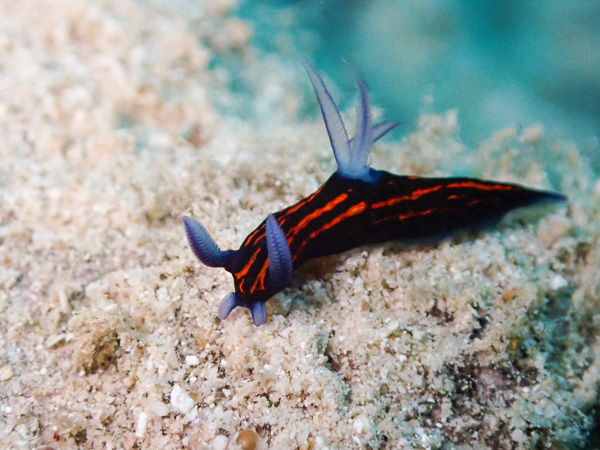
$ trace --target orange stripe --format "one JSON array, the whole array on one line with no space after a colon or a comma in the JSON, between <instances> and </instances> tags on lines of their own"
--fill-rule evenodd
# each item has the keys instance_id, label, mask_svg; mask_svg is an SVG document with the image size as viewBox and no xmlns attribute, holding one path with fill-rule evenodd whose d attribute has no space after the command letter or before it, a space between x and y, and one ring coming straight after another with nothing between
<instances>
[{"instance_id":1,"label":"orange stripe","mask_svg":"<svg viewBox=\"0 0 600 450\"><path fill-rule=\"evenodd\" d=\"M516 186L501 184L485 184L472 181L468 181L466 182L453 183L446 186L446 187L451 188L458 188L471 187L476 189L485 190L511 190L520 189Z\"/></svg>"},{"instance_id":2,"label":"orange stripe","mask_svg":"<svg viewBox=\"0 0 600 450\"><path fill-rule=\"evenodd\" d=\"M324 213L329 211L342 202L347 199L348 195L345 193L340 195L333 200L328 203L323 207L316 210L310 214L303 218L303 220L297 225L289 230L287 234L287 239L289 243L295 235L301 230L305 227L314 219L318 217Z\"/></svg>"},{"instance_id":3,"label":"orange stripe","mask_svg":"<svg viewBox=\"0 0 600 450\"><path fill-rule=\"evenodd\" d=\"M374 203L371 207L375 209L382 207L391 206L406 200L415 200L427 194L446 188L473 188L481 190L514 190L519 188L511 185L499 184L492 184L492 185L480 183L472 181L454 183L444 186L445 185L440 185L425 189L420 189L413 192L411 194L400 197L393 198L385 201ZM457 198L452 196L448 199Z\"/></svg>"},{"instance_id":4,"label":"orange stripe","mask_svg":"<svg viewBox=\"0 0 600 450\"><path fill-rule=\"evenodd\" d=\"M256 234L262 230L264 230L264 226L261 226L258 228L246 238L243 245L249 245L251 241L255 236Z\"/></svg>"},{"instance_id":5,"label":"orange stripe","mask_svg":"<svg viewBox=\"0 0 600 450\"><path fill-rule=\"evenodd\" d=\"M311 239L314 239L317 235L326 230L331 228L346 219L353 216L364 212L367 207L366 202L362 202L355 205L350 208L344 213L339 215L335 218L310 234L309 237L304 240L298 248L294 255L294 259L296 259L296 256L300 254L303 249Z\"/></svg>"},{"instance_id":6,"label":"orange stripe","mask_svg":"<svg viewBox=\"0 0 600 450\"><path fill-rule=\"evenodd\" d=\"M321 186L321 187L307 198L300 201L294 206L293 206L277 219L279 225L282 226L286 221L289 217L289 215L295 212L300 208L305 205L309 202L322 190L324 185ZM264 232L264 225L263 225L250 234L244 241L243 246L247 246L257 243L252 241L259 232ZM258 236L257 241L262 237L263 236Z\"/></svg>"},{"instance_id":7,"label":"orange stripe","mask_svg":"<svg viewBox=\"0 0 600 450\"><path fill-rule=\"evenodd\" d=\"M250 259L246 264L243 269L238 272L234 275L235 279L240 278L247 274L248 271L254 262L261 248L258 248L254 253Z\"/></svg>"},{"instance_id":8,"label":"orange stripe","mask_svg":"<svg viewBox=\"0 0 600 450\"><path fill-rule=\"evenodd\" d=\"M321 187L307 198L303 200L302 200L296 205L292 207L287 212L286 210L286 215L292 213L296 211L302 206L311 201L322 189L324 185L321 186Z\"/></svg>"},{"instance_id":9,"label":"orange stripe","mask_svg":"<svg viewBox=\"0 0 600 450\"><path fill-rule=\"evenodd\" d=\"M427 215L439 209L440 208L435 207L427 210L415 212L412 211L407 214L403 215L399 215L399 219L402 220L412 217L417 216Z\"/></svg>"},{"instance_id":10,"label":"orange stripe","mask_svg":"<svg viewBox=\"0 0 600 450\"><path fill-rule=\"evenodd\" d=\"M430 214L435 211L439 210L440 209L436 207L427 210L415 212L412 211L406 214L402 215L386 217L383 218L373 222L373 224L377 224L386 221L395 219L399 219L401 221L412 217L426 215Z\"/></svg>"},{"instance_id":11,"label":"orange stripe","mask_svg":"<svg viewBox=\"0 0 600 450\"><path fill-rule=\"evenodd\" d=\"M361 213L364 212L367 206L365 202L361 202L353 206L346 212L338 216L334 219L328 223L324 225L316 232L311 233L311 235L315 234L315 235L330 228L334 226L338 223L348 218Z\"/></svg>"},{"instance_id":12,"label":"orange stripe","mask_svg":"<svg viewBox=\"0 0 600 450\"><path fill-rule=\"evenodd\" d=\"M292 213L296 212L296 211L307 203L312 197L312 195L310 198L304 199L299 202L294 206L293 206L277 219L280 226L284 224Z\"/></svg>"},{"instance_id":13,"label":"orange stripe","mask_svg":"<svg viewBox=\"0 0 600 450\"><path fill-rule=\"evenodd\" d=\"M256 277L256 278L251 288L250 292L254 292L256 288L259 281L261 282L261 287L264 288L264 281L266 273L268 266L269 260L270 259L266 258L261 269Z\"/></svg>"},{"instance_id":14,"label":"orange stripe","mask_svg":"<svg viewBox=\"0 0 600 450\"><path fill-rule=\"evenodd\" d=\"M424 189L420 189L412 192L411 194L400 197L394 198L384 201L372 204L372 208L378 208L387 206L391 206L397 203L407 200L415 200L425 195L439 190L443 188L442 184L431 188Z\"/></svg>"},{"instance_id":15,"label":"orange stripe","mask_svg":"<svg viewBox=\"0 0 600 450\"><path fill-rule=\"evenodd\" d=\"M264 263L251 288L250 291L252 293L255 291L260 280L260 286L263 290L264 288L264 282L266 274L266 272L268 268L268 261L270 260L266 259Z\"/></svg>"},{"instance_id":16,"label":"orange stripe","mask_svg":"<svg viewBox=\"0 0 600 450\"><path fill-rule=\"evenodd\" d=\"M316 210L302 219L300 223L288 231L286 238L289 244L292 241L294 236L309 224L312 220L333 209L348 198L347 194L343 193L322 207ZM260 282L262 287L264 288L264 280L266 275L266 271L268 267L268 257L262 267L251 288L250 292L254 291ZM251 266L253 265L260 250L259 247L254 253L243 269L238 272L234 275L236 279L244 277L248 272ZM293 207L292 209L296 209L312 199L322 189L320 188L304 201ZM265 227L261 227L251 234L251 239L259 231ZM291 211L291 210L286 212L286 217ZM283 220L277 222L281 225ZM251 240L247 240L248 245Z\"/></svg>"}]
</instances>

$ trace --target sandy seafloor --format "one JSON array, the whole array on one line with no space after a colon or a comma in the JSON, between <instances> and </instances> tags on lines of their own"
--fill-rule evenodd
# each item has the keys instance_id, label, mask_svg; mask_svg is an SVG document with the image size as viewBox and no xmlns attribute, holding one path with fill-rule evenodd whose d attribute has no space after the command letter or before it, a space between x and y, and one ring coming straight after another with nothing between
<instances>
[{"instance_id":1,"label":"sandy seafloor","mask_svg":"<svg viewBox=\"0 0 600 450\"><path fill-rule=\"evenodd\" d=\"M217 318L218 303L233 287L228 273L200 265L186 244L180 217L188 214L202 221L222 248L234 248L267 215L313 192L336 168L320 116L300 117L299 109L311 92L301 68L252 49L250 26L229 15L230 1L201 2L194 14L181 16L152 4L129 1L0 1L0 446L4 448L238 448L236 434L247 428L258 432L260 448L531 448L584 446L598 400L600 303L600 181L574 145L548 139L542 124L508 125L475 148L466 148L457 137L461 116L454 111L411 119L403 132L374 147L372 166L413 175L469 175L561 191L569 196L569 203L510 217L494 230L434 245L406 249L397 244L357 249L319 263L300 273L291 287L268 302L269 323L256 329L245 310L236 310L225 322ZM251 81L253 120L240 120L220 107L237 101L227 69L209 69L211 58L225 53L237 56L242 77ZM344 113L351 124L353 111Z\"/></svg>"}]
</instances>

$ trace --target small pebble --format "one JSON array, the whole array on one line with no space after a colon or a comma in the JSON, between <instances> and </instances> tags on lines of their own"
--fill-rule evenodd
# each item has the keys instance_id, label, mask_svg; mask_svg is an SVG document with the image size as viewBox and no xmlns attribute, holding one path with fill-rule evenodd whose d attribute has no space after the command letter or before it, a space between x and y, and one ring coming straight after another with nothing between
<instances>
[{"instance_id":1,"label":"small pebble","mask_svg":"<svg viewBox=\"0 0 600 450\"><path fill-rule=\"evenodd\" d=\"M362 434L364 431L366 427L365 421L364 421L361 416L354 421L353 426L354 429L357 434Z\"/></svg>"},{"instance_id":2,"label":"small pebble","mask_svg":"<svg viewBox=\"0 0 600 450\"><path fill-rule=\"evenodd\" d=\"M200 361L198 356L194 355L188 355L185 357L185 361L187 365L192 366L196 366L200 364Z\"/></svg>"},{"instance_id":3,"label":"small pebble","mask_svg":"<svg viewBox=\"0 0 600 450\"><path fill-rule=\"evenodd\" d=\"M245 429L240 432L236 441L237 444L241 446L245 450L256 450L258 446L258 435L254 430L250 429Z\"/></svg>"},{"instance_id":4,"label":"small pebble","mask_svg":"<svg viewBox=\"0 0 600 450\"><path fill-rule=\"evenodd\" d=\"M556 274L551 280L551 286L552 290L557 290L563 287L568 286L568 282L565 278L560 275Z\"/></svg>"},{"instance_id":5,"label":"small pebble","mask_svg":"<svg viewBox=\"0 0 600 450\"><path fill-rule=\"evenodd\" d=\"M211 448L215 450L225 450L227 447L229 442L227 437L222 435L218 435L213 439Z\"/></svg>"},{"instance_id":6,"label":"small pebble","mask_svg":"<svg viewBox=\"0 0 600 450\"><path fill-rule=\"evenodd\" d=\"M141 438L143 438L145 434L147 426L148 421L148 417L146 413L145 412L141 412L138 417L138 421L135 432L136 437Z\"/></svg>"},{"instance_id":7,"label":"small pebble","mask_svg":"<svg viewBox=\"0 0 600 450\"><path fill-rule=\"evenodd\" d=\"M151 407L152 410L157 416L162 417L166 416L169 412L169 409L167 405L162 402L159 401L152 404Z\"/></svg>"},{"instance_id":8,"label":"small pebble","mask_svg":"<svg viewBox=\"0 0 600 450\"><path fill-rule=\"evenodd\" d=\"M0 381L6 381L13 377L13 371L10 365L6 364L0 368Z\"/></svg>"},{"instance_id":9,"label":"small pebble","mask_svg":"<svg viewBox=\"0 0 600 450\"><path fill-rule=\"evenodd\" d=\"M195 402L191 396L177 384L175 384L171 392L170 397L171 404L174 409L178 412L182 414L186 414L190 412L193 408L195 406Z\"/></svg>"},{"instance_id":10,"label":"small pebble","mask_svg":"<svg viewBox=\"0 0 600 450\"><path fill-rule=\"evenodd\" d=\"M513 441L518 442L523 442L525 437L525 436L522 430L518 429L516 429L511 433L511 437Z\"/></svg>"}]
</instances>

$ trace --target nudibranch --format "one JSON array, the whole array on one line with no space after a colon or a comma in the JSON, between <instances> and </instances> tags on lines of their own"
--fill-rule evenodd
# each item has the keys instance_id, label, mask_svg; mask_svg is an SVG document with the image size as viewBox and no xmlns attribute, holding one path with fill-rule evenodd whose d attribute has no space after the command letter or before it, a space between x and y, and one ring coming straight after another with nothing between
<instances>
[{"instance_id":1,"label":"nudibranch","mask_svg":"<svg viewBox=\"0 0 600 450\"><path fill-rule=\"evenodd\" d=\"M409 242L425 240L430 242L463 232L482 229L496 223L509 211L538 203L562 201L567 198L559 193L529 189L519 185L461 177L441 178L427 178L412 176L401 176L368 167L368 157L372 144L397 126L399 122L386 121L372 125L369 96L364 82L357 74L356 79L360 98L355 136L349 139L340 113L321 76L305 63L306 69L318 100L338 168L317 191L293 205L271 214L245 239L239 249L222 251L200 223L189 217L183 217L188 242L195 256L206 266L223 268L233 275L236 290L224 298L218 309L219 317L225 320L234 308L241 306L250 309L254 325L259 326L267 322L265 302L288 285L294 271L310 259L340 253L359 246L394 240Z\"/></svg>"}]
</instances>

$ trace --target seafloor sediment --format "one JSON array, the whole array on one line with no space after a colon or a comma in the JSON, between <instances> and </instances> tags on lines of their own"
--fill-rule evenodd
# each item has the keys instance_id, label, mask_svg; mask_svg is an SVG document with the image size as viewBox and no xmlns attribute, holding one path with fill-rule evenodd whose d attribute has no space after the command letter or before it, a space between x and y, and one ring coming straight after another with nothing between
<instances>
[{"instance_id":1,"label":"seafloor sediment","mask_svg":"<svg viewBox=\"0 0 600 450\"><path fill-rule=\"evenodd\" d=\"M407 127L405 138L374 146L373 165L393 172L420 175L469 175L556 190L570 196L567 204L511 216L494 230L435 245L406 249L397 244L357 249L306 268L290 288L268 302L269 323L256 329L245 310L237 310L224 322L217 318L217 305L233 284L226 271L201 266L186 244L180 217L188 214L202 221L223 248L235 248L265 216L314 191L335 168L321 119L299 119L302 95L313 95L298 63L293 69L273 56L263 57L248 44L249 26L228 14L229 2L207 2L185 18L148 2L113 1L0 2L0 442L4 448L224 448L235 449L237 433L246 428L258 432L260 448L424 448L456 445L507 448L584 445L600 378L598 333L600 325L600 182L574 145L548 140L541 125L506 128L472 150L459 143L457 113L423 116ZM209 68L209 60L225 53L239 58L241 75L253 86L252 119L242 121L224 112L238 101L226 68Z\"/></svg>"}]
</instances>

